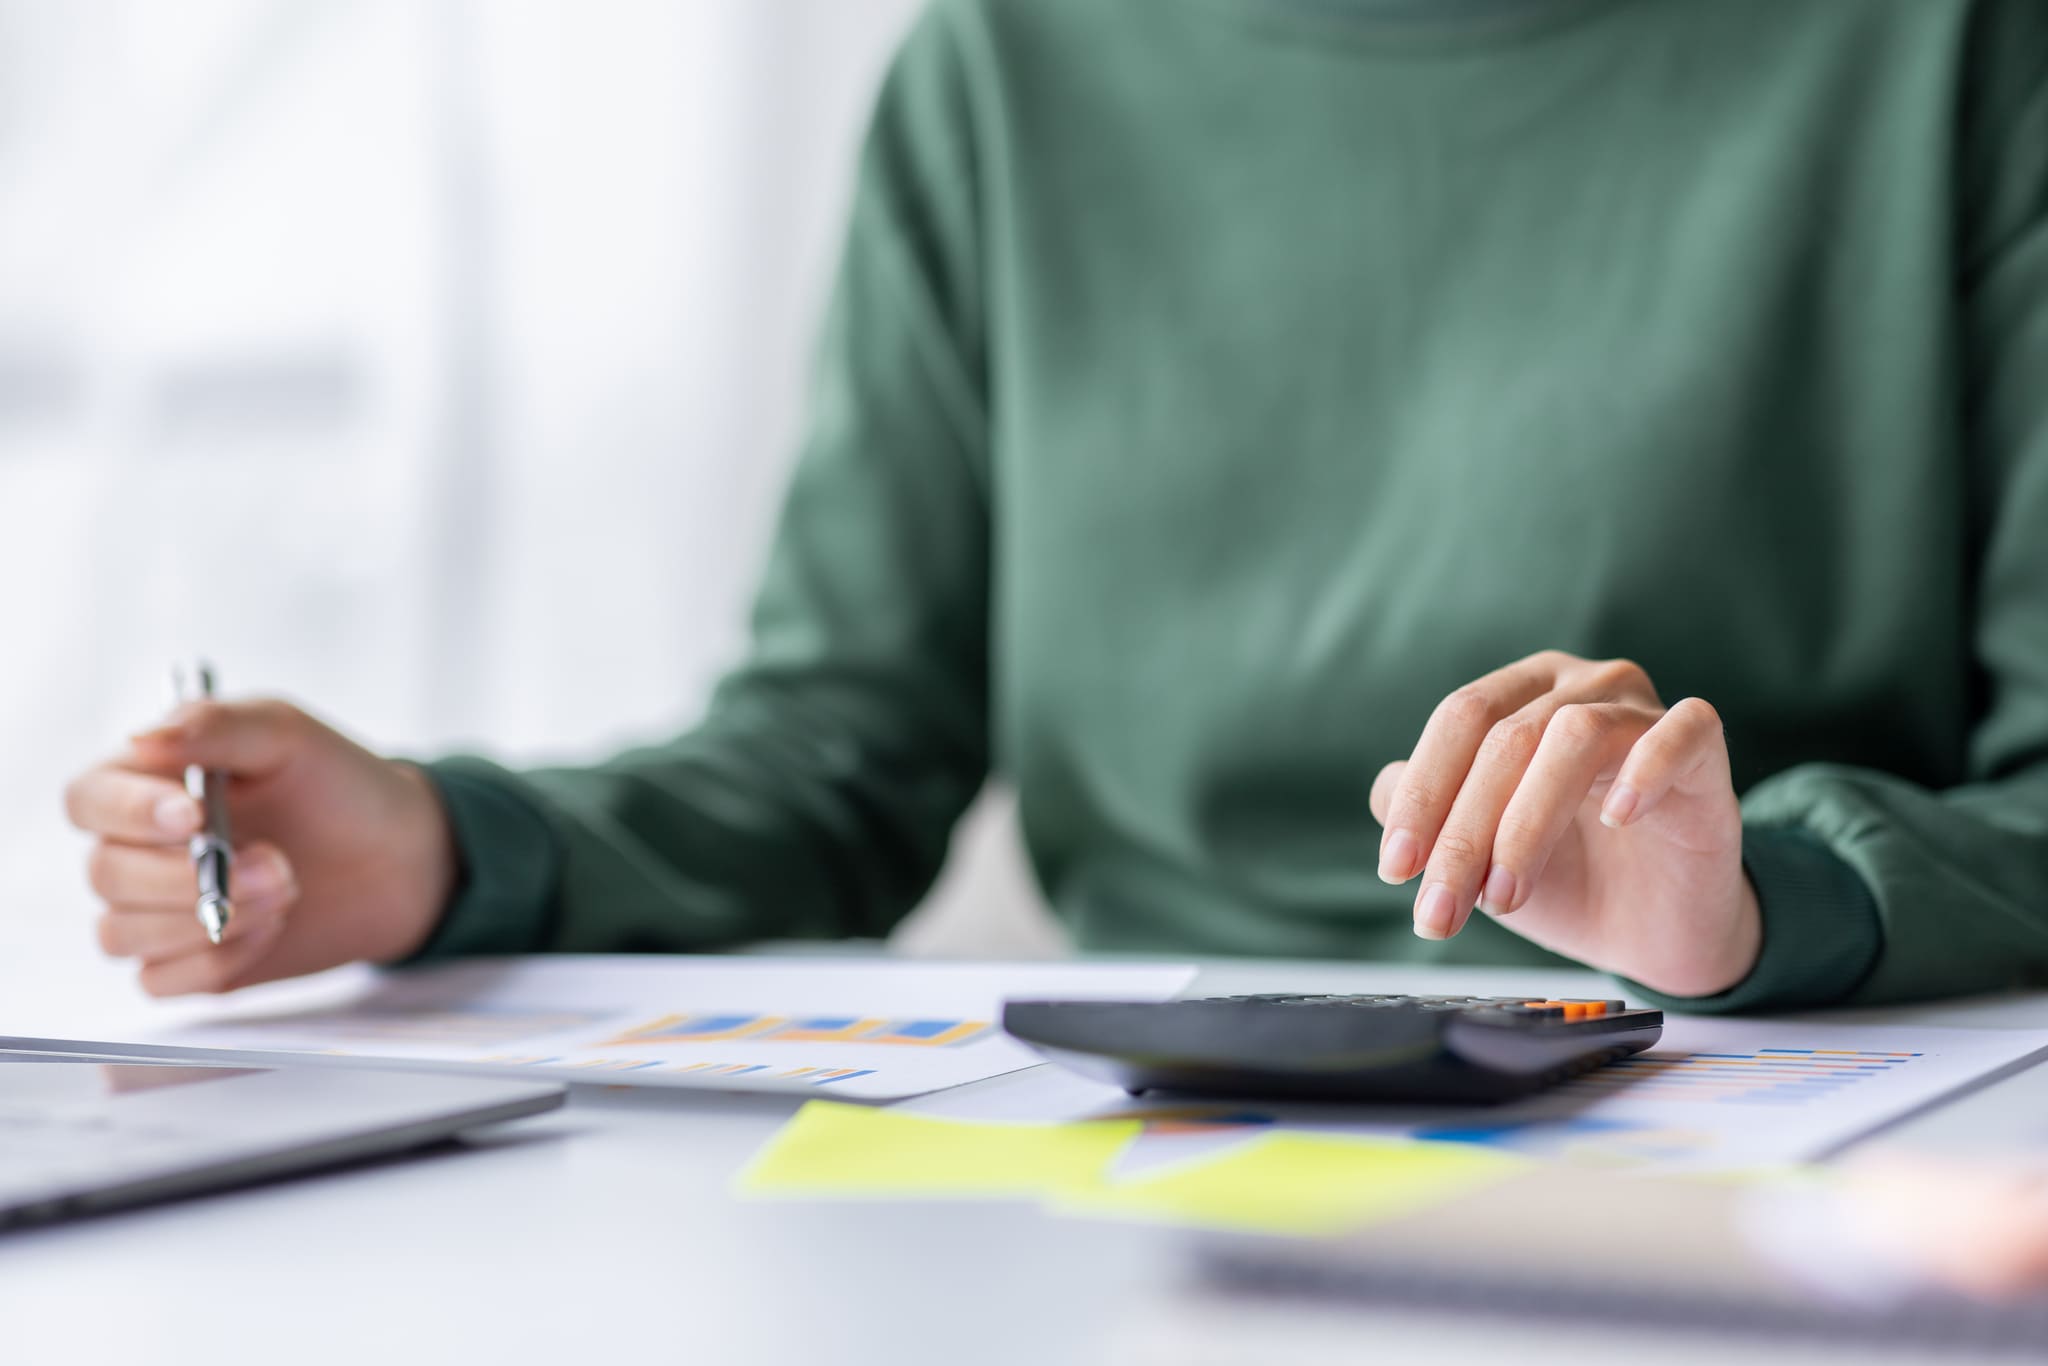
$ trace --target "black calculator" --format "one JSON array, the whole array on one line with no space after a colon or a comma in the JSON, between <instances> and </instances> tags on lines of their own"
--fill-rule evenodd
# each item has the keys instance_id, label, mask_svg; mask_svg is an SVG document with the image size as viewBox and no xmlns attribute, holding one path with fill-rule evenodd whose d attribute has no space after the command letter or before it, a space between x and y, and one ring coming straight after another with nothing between
<instances>
[{"instance_id":1,"label":"black calculator","mask_svg":"<svg viewBox=\"0 0 2048 1366\"><path fill-rule=\"evenodd\" d=\"M1374 1102L1491 1103L1528 1096L1595 1067L1654 1046L1661 1034L1663 1013L1610 1000L1509 996L1263 994L1153 1002L1018 1000L1005 1003L1003 1027L1052 1061L1136 1093L1158 1090L1217 1096Z\"/></svg>"}]
</instances>

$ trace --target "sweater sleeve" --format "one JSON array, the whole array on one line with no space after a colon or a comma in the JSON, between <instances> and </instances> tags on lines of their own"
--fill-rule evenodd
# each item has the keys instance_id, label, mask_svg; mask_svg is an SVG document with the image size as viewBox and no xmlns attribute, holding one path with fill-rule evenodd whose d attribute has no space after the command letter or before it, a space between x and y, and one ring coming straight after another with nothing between
<instances>
[{"instance_id":1,"label":"sweater sleeve","mask_svg":"<svg viewBox=\"0 0 2048 1366\"><path fill-rule=\"evenodd\" d=\"M759 937L881 935L914 906L941 866L952 827L983 781L987 764L988 425L969 111L941 8L915 28L885 79L863 152L849 228L816 364L808 431L756 601L747 662L718 687L703 722L679 739L591 766L516 773L474 758L427 765L450 817L464 868L460 890L420 958L532 951L696 951Z\"/></svg>"},{"instance_id":2,"label":"sweater sleeve","mask_svg":"<svg viewBox=\"0 0 2048 1366\"><path fill-rule=\"evenodd\" d=\"M1969 782L1934 791L1885 773L1838 765L1803 765L1770 777L1743 796L1745 863L1764 912L1764 943L1758 966L1745 981L1717 998L1661 1000L1681 1011L1792 1009L1850 1001L1874 1003L2048 983L2048 24L2038 6L1985 4L1978 34L1983 62L1961 124L1965 248L1959 274L1963 408L1977 566L1972 670L1983 705L1970 737Z\"/></svg>"}]
</instances>

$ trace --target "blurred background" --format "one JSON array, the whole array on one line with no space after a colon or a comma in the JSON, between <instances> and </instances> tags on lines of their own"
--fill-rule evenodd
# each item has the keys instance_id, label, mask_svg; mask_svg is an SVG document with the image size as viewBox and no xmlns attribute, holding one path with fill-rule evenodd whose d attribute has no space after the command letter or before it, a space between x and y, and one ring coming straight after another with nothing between
<instances>
[{"instance_id":1,"label":"blurred background","mask_svg":"<svg viewBox=\"0 0 2048 1366\"><path fill-rule=\"evenodd\" d=\"M915 0L0 0L0 653L0 889L0 951L89 956L91 907L81 876L85 842L61 824L62 782L167 706L167 662L196 649L215 660L230 691L285 694L387 753L476 749L514 761L573 760L686 726L743 643L746 608L799 428L810 336L832 268L859 137L876 83ZM996 793L975 811L938 895L903 933L917 951L1029 955L1056 948L1017 856L1007 803Z\"/></svg>"}]
</instances>

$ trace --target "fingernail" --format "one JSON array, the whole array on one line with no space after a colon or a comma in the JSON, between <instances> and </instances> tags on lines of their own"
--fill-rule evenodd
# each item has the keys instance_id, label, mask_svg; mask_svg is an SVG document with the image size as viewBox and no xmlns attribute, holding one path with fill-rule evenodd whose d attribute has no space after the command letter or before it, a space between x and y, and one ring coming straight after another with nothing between
<instances>
[{"instance_id":1,"label":"fingernail","mask_svg":"<svg viewBox=\"0 0 2048 1366\"><path fill-rule=\"evenodd\" d=\"M1502 915L1511 912L1515 905L1516 881L1515 876L1504 867L1496 865L1490 872L1483 891L1480 903L1481 908L1491 914Z\"/></svg>"},{"instance_id":2,"label":"fingernail","mask_svg":"<svg viewBox=\"0 0 2048 1366\"><path fill-rule=\"evenodd\" d=\"M1454 899L1448 886L1440 882L1432 884L1424 890L1416 905L1414 932L1419 938L1441 940L1449 937L1455 913Z\"/></svg>"},{"instance_id":3,"label":"fingernail","mask_svg":"<svg viewBox=\"0 0 2048 1366\"><path fill-rule=\"evenodd\" d=\"M1631 787L1625 784L1616 784L1610 791L1602 807L1600 818L1603 824L1610 828L1619 828L1627 823L1635 811L1640 799L1639 794Z\"/></svg>"},{"instance_id":4,"label":"fingernail","mask_svg":"<svg viewBox=\"0 0 2048 1366\"><path fill-rule=\"evenodd\" d=\"M1390 832L1383 845L1377 875L1385 882L1397 885L1414 876L1414 866L1419 853L1419 845L1415 835L1404 829L1397 829Z\"/></svg>"},{"instance_id":5,"label":"fingernail","mask_svg":"<svg viewBox=\"0 0 2048 1366\"><path fill-rule=\"evenodd\" d=\"M160 828L167 833L178 835L190 834L199 828L200 816L196 803L189 797L181 794L166 795L159 801L154 810L155 819Z\"/></svg>"}]
</instances>

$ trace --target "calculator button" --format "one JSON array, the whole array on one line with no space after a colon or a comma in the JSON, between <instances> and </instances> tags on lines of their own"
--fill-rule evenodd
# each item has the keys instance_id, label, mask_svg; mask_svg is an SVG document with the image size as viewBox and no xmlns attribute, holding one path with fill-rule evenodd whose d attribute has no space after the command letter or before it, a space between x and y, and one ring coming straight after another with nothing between
<instances>
[{"instance_id":1,"label":"calculator button","mask_svg":"<svg viewBox=\"0 0 2048 1366\"><path fill-rule=\"evenodd\" d=\"M1547 1018L1562 1018L1568 1020L1591 1018L1605 1013L1605 1003L1579 1000L1547 1000L1527 1003L1530 1007L1545 1010Z\"/></svg>"}]
</instances>

